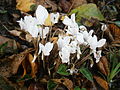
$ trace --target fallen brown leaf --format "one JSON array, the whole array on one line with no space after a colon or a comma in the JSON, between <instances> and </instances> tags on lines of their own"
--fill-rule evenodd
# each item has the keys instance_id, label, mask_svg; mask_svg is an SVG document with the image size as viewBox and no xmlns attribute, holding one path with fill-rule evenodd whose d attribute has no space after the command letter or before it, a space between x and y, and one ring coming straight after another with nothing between
<instances>
[{"instance_id":1,"label":"fallen brown leaf","mask_svg":"<svg viewBox=\"0 0 120 90\"><path fill-rule=\"evenodd\" d=\"M103 74L107 76L109 73L109 67L107 58L104 56L102 56L99 63L97 63L97 65L99 69Z\"/></svg>"},{"instance_id":2,"label":"fallen brown leaf","mask_svg":"<svg viewBox=\"0 0 120 90\"><path fill-rule=\"evenodd\" d=\"M45 90L43 85L42 85L39 83L35 83L33 84L34 83L30 84L30 87L29 85L28 90Z\"/></svg>"},{"instance_id":3,"label":"fallen brown leaf","mask_svg":"<svg viewBox=\"0 0 120 90\"><path fill-rule=\"evenodd\" d=\"M33 49L30 48L24 51L19 54L15 54L11 56L7 57L3 59L0 59L0 67L1 71L0 69L0 75L4 76L5 77L10 77L12 75L17 73L18 69L22 62L25 58L28 53Z\"/></svg>"},{"instance_id":4,"label":"fallen brown leaf","mask_svg":"<svg viewBox=\"0 0 120 90\"><path fill-rule=\"evenodd\" d=\"M68 89L69 90L73 90L73 82L70 80L66 78L62 79L52 79L54 82L65 85Z\"/></svg>"},{"instance_id":5,"label":"fallen brown leaf","mask_svg":"<svg viewBox=\"0 0 120 90\"><path fill-rule=\"evenodd\" d=\"M94 78L99 85L105 90L109 90L108 84L107 81L106 81L100 77L96 76L94 76Z\"/></svg>"},{"instance_id":6,"label":"fallen brown leaf","mask_svg":"<svg viewBox=\"0 0 120 90\"><path fill-rule=\"evenodd\" d=\"M32 62L33 58L34 57L30 54L27 56L29 57L29 61L31 66L31 75L33 78L37 75L35 75L37 72L37 64L34 62Z\"/></svg>"},{"instance_id":7,"label":"fallen brown leaf","mask_svg":"<svg viewBox=\"0 0 120 90\"><path fill-rule=\"evenodd\" d=\"M34 4L35 0L16 0L17 6L16 4L16 8L24 12L28 12L32 9L29 7L32 7L30 6L35 4L35 2Z\"/></svg>"},{"instance_id":8,"label":"fallen brown leaf","mask_svg":"<svg viewBox=\"0 0 120 90\"><path fill-rule=\"evenodd\" d=\"M68 12L71 6L71 2L66 0L59 0L59 5L63 10L64 12Z\"/></svg>"},{"instance_id":9,"label":"fallen brown leaf","mask_svg":"<svg viewBox=\"0 0 120 90\"><path fill-rule=\"evenodd\" d=\"M109 27L110 31L113 36L115 40L120 40L120 28L117 26L113 24L110 24Z\"/></svg>"}]
</instances>

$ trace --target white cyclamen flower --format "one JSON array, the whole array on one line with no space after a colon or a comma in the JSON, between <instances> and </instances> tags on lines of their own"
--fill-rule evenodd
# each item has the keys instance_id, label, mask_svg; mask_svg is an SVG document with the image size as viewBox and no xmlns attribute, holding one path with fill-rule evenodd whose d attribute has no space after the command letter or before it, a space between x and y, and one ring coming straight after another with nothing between
<instances>
[{"instance_id":1,"label":"white cyclamen flower","mask_svg":"<svg viewBox=\"0 0 120 90\"><path fill-rule=\"evenodd\" d=\"M66 37L60 36L59 37L59 38L57 42L58 48L60 50L65 46L69 45L71 38L70 36L64 36Z\"/></svg>"},{"instance_id":2,"label":"white cyclamen flower","mask_svg":"<svg viewBox=\"0 0 120 90\"><path fill-rule=\"evenodd\" d=\"M58 23L59 16L60 16L58 12L56 14L52 13L51 12L50 16L51 21L53 24Z\"/></svg>"},{"instance_id":3,"label":"white cyclamen flower","mask_svg":"<svg viewBox=\"0 0 120 90\"><path fill-rule=\"evenodd\" d=\"M59 55L62 60L62 63L69 63L70 61L70 48L68 46L64 46L66 47L63 47L61 51L59 51Z\"/></svg>"},{"instance_id":4,"label":"white cyclamen flower","mask_svg":"<svg viewBox=\"0 0 120 90\"><path fill-rule=\"evenodd\" d=\"M53 43L49 42L48 42L44 45L40 43L39 44L39 49L38 56L42 51L43 55L48 56L49 56L51 51L53 47Z\"/></svg>"},{"instance_id":5,"label":"white cyclamen flower","mask_svg":"<svg viewBox=\"0 0 120 90\"><path fill-rule=\"evenodd\" d=\"M42 38L46 38L46 36L49 32L49 27L45 27L44 29L41 29L39 33L40 33L40 37Z\"/></svg>"},{"instance_id":6,"label":"white cyclamen flower","mask_svg":"<svg viewBox=\"0 0 120 90\"><path fill-rule=\"evenodd\" d=\"M90 30L88 34L88 31L83 31L82 34L83 32L84 44L87 45L88 43L88 39L92 37L93 31L94 30Z\"/></svg>"},{"instance_id":7,"label":"white cyclamen flower","mask_svg":"<svg viewBox=\"0 0 120 90\"><path fill-rule=\"evenodd\" d=\"M38 23L36 18L31 16L32 15L28 16L25 16L24 19L22 19L19 21L18 22L21 28L22 29L23 29L28 32L33 36L31 37L37 37L39 32L39 27L38 29L37 23Z\"/></svg>"},{"instance_id":8,"label":"white cyclamen flower","mask_svg":"<svg viewBox=\"0 0 120 90\"><path fill-rule=\"evenodd\" d=\"M95 34L94 36L89 38L88 41L89 46L90 44L90 48L94 51L92 52L96 52L96 48L99 47L101 47L105 44L106 40L107 39L100 39L98 42L97 37Z\"/></svg>"},{"instance_id":9,"label":"white cyclamen flower","mask_svg":"<svg viewBox=\"0 0 120 90\"><path fill-rule=\"evenodd\" d=\"M48 16L48 12L45 7L44 7L40 5L38 5L38 6L35 13L36 14L36 18L37 18L39 24L43 25Z\"/></svg>"},{"instance_id":10,"label":"white cyclamen flower","mask_svg":"<svg viewBox=\"0 0 120 90\"><path fill-rule=\"evenodd\" d=\"M67 16L66 15L64 21L63 19L63 24L64 24L71 27L78 27L78 25L75 20L75 14L72 14L71 17L71 19Z\"/></svg>"}]
</instances>

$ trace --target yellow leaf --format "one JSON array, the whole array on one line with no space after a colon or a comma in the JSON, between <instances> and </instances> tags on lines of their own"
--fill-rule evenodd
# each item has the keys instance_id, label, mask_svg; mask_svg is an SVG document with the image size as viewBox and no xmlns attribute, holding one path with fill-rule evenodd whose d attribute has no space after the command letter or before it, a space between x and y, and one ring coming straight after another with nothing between
<instances>
[{"instance_id":1,"label":"yellow leaf","mask_svg":"<svg viewBox=\"0 0 120 90\"><path fill-rule=\"evenodd\" d=\"M16 8L24 12L27 12L31 10L30 8L32 4L33 6L35 3L34 4L34 0L16 0L17 6L16 4Z\"/></svg>"},{"instance_id":2,"label":"yellow leaf","mask_svg":"<svg viewBox=\"0 0 120 90\"><path fill-rule=\"evenodd\" d=\"M52 26L53 24L51 21L50 17L50 13L44 23L45 26Z\"/></svg>"}]
</instances>

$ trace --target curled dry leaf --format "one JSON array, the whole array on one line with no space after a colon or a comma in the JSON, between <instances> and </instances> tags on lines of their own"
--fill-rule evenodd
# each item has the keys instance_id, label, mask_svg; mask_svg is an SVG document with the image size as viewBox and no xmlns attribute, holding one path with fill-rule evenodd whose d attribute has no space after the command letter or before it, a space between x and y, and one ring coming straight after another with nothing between
<instances>
[{"instance_id":1,"label":"curled dry leaf","mask_svg":"<svg viewBox=\"0 0 120 90\"><path fill-rule=\"evenodd\" d=\"M30 48L24 51L19 54L15 54L11 56L0 60L0 75L4 76L5 77L10 77L12 75L17 73L18 69L22 62L25 58L28 53L29 52L33 49Z\"/></svg>"},{"instance_id":2,"label":"curled dry leaf","mask_svg":"<svg viewBox=\"0 0 120 90\"><path fill-rule=\"evenodd\" d=\"M105 90L109 90L108 84L107 81L106 81L100 77L96 76L94 76L94 78L99 85Z\"/></svg>"},{"instance_id":3,"label":"curled dry leaf","mask_svg":"<svg viewBox=\"0 0 120 90\"><path fill-rule=\"evenodd\" d=\"M25 59L22 63L22 66L24 70L22 77L24 77L27 73L28 75L29 70L28 72L29 68L30 66L31 68L31 75L33 79L36 75L37 71L37 64L34 62L32 62L33 58L33 56L29 53L28 53Z\"/></svg>"},{"instance_id":4,"label":"curled dry leaf","mask_svg":"<svg viewBox=\"0 0 120 90\"><path fill-rule=\"evenodd\" d=\"M69 90L73 90L73 82L70 80L66 78L62 79L52 79L53 81L59 84L61 84L65 85L68 89Z\"/></svg>"},{"instance_id":5,"label":"curled dry leaf","mask_svg":"<svg viewBox=\"0 0 120 90\"><path fill-rule=\"evenodd\" d=\"M37 64L35 62L31 62L33 61L33 56L30 54L28 54L29 60L31 67L31 76L33 77L37 76L35 75L37 72Z\"/></svg>"},{"instance_id":6,"label":"curled dry leaf","mask_svg":"<svg viewBox=\"0 0 120 90\"><path fill-rule=\"evenodd\" d=\"M107 58L104 56L102 56L99 62L98 64L97 62L97 65L99 69L103 74L107 76L109 73L109 67Z\"/></svg>"}]
</instances>

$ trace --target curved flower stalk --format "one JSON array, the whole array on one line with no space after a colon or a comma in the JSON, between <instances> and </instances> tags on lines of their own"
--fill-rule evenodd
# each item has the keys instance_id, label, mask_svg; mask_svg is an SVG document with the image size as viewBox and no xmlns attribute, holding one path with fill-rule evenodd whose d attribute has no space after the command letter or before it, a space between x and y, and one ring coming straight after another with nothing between
<instances>
[{"instance_id":1,"label":"curved flower stalk","mask_svg":"<svg viewBox=\"0 0 120 90\"><path fill-rule=\"evenodd\" d=\"M49 32L49 27L45 27L45 28L40 30L39 33L41 38L46 38L46 36Z\"/></svg>"}]
</instances>

